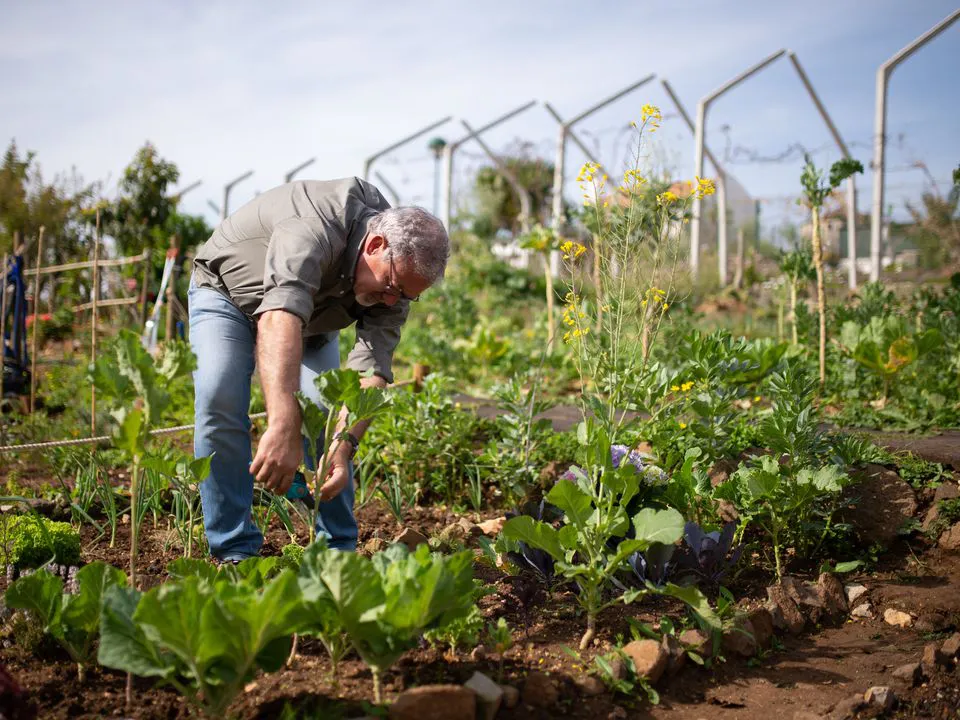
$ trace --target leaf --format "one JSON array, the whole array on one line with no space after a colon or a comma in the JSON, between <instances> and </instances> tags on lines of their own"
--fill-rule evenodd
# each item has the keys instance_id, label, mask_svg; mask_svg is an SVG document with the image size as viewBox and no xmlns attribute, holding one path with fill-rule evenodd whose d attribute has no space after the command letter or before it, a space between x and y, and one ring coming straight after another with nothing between
<instances>
[{"instance_id":1,"label":"leaf","mask_svg":"<svg viewBox=\"0 0 960 720\"><path fill-rule=\"evenodd\" d=\"M97 631L99 626L104 594L107 589L115 585L125 585L127 581L126 573L102 561L96 561L78 569L76 576L78 587L78 594L65 596L63 605L62 622L72 630L92 637Z\"/></svg>"},{"instance_id":2,"label":"leaf","mask_svg":"<svg viewBox=\"0 0 960 720\"><path fill-rule=\"evenodd\" d=\"M296 392L295 395L300 405L302 414L302 422L301 433L309 440L308 447L312 448L316 446L318 441L324 436L327 418L327 414L324 408L318 405L311 399L301 392Z\"/></svg>"},{"instance_id":3,"label":"leaf","mask_svg":"<svg viewBox=\"0 0 960 720\"><path fill-rule=\"evenodd\" d=\"M5 594L5 603L10 608L26 610L34 614L45 628L54 628L58 626L62 607L63 585L61 578L53 575L43 568L18 579L10 585Z\"/></svg>"},{"instance_id":4,"label":"leaf","mask_svg":"<svg viewBox=\"0 0 960 720\"><path fill-rule=\"evenodd\" d=\"M208 659L206 652L206 643L201 631L202 627L201 619L206 606L212 602L215 594L212 587L197 577L189 577L177 583L168 583L152 589L143 595L138 604L133 621L141 628L146 639L155 647L171 652L185 665L196 667L202 676Z\"/></svg>"},{"instance_id":5,"label":"leaf","mask_svg":"<svg viewBox=\"0 0 960 720\"><path fill-rule=\"evenodd\" d=\"M657 510L646 508L636 514L633 519L636 538L643 541L647 545L654 542L666 544L673 544L683 536L684 522L682 515L676 509Z\"/></svg>"},{"instance_id":6,"label":"leaf","mask_svg":"<svg viewBox=\"0 0 960 720\"><path fill-rule=\"evenodd\" d=\"M554 528L545 523L536 521L528 516L520 516L509 519L503 526L502 533L507 538L524 542L532 547L538 548L545 551L557 561L564 560L564 554L558 533Z\"/></svg>"},{"instance_id":7,"label":"leaf","mask_svg":"<svg viewBox=\"0 0 960 720\"><path fill-rule=\"evenodd\" d=\"M547 495L546 500L563 511L568 522L581 530L586 527L593 509L592 498L572 482L562 480L557 482Z\"/></svg>"},{"instance_id":8,"label":"leaf","mask_svg":"<svg viewBox=\"0 0 960 720\"><path fill-rule=\"evenodd\" d=\"M114 433L114 443L117 448L126 452L132 456L144 453L146 433L145 419L143 411L138 409L129 410L124 408L114 413L118 423Z\"/></svg>"},{"instance_id":9,"label":"leaf","mask_svg":"<svg viewBox=\"0 0 960 720\"><path fill-rule=\"evenodd\" d=\"M666 595L679 599L688 605L705 627L718 631L722 628L721 620L713 609L708 600L698 588L692 586L682 587L669 582L663 587L657 590Z\"/></svg>"},{"instance_id":10,"label":"leaf","mask_svg":"<svg viewBox=\"0 0 960 720\"><path fill-rule=\"evenodd\" d=\"M838 573L845 573L850 572L860 567L864 564L862 560L855 560L837 563L831 572Z\"/></svg>"},{"instance_id":11,"label":"leaf","mask_svg":"<svg viewBox=\"0 0 960 720\"><path fill-rule=\"evenodd\" d=\"M97 661L103 666L145 677L165 677L178 671L178 666L172 657L161 654L156 645L149 641L133 618L142 594L127 586L115 585L106 589L104 595L100 629L101 635Z\"/></svg>"}]
</instances>

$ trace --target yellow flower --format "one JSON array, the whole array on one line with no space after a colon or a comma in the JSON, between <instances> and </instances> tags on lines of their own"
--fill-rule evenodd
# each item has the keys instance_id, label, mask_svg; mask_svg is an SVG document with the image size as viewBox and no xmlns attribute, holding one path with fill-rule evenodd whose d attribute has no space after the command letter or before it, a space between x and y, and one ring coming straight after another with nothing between
<instances>
[{"instance_id":1,"label":"yellow flower","mask_svg":"<svg viewBox=\"0 0 960 720\"><path fill-rule=\"evenodd\" d=\"M568 240L561 244L560 249L564 254L562 259L569 260L577 259L586 252L586 247L580 243Z\"/></svg>"},{"instance_id":2,"label":"yellow flower","mask_svg":"<svg viewBox=\"0 0 960 720\"><path fill-rule=\"evenodd\" d=\"M662 115L660 109L656 106L649 104L644 104L641 109L641 120L647 125L650 132L654 132L659 126L662 120Z\"/></svg>"},{"instance_id":3,"label":"yellow flower","mask_svg":"<svg viewBox=\"0 0 960 720\"><path fill-rule=\"evenodd\" d=\"M670 191L666 191L656 196L657 201L658 205L662 206L666 206L671 204L677 201L678 199L677 195Z\"/></svg>"},{"instance_id":4,"label":"yellow flower","mask_svg":"<svg viewBox=\"0 0 960 720\"><path fill-rule=\"evenodd\" d=\"M761 401L761 396L758 395L753 398L753 402L755 402L756 403Z\"/></svg>"},{"instance_id":5,"label":"yellow flower","mask_svg":"<svg viewBox=\"0 0 960 720\"><path fill-rule=\"evenodd\" d=\"M675 384L670 387L671 391L676 392L680 391L680 386Z\"/></svg>"},{"instance_id":6,"label":"yellow flower","mask_svg":"<svg viewBox=\"0 0 960 720\"><path fill-rule=\"evenodd\" d=\"M695 383L692 381L686 381L688 382L684 382L681 386L681 391L683 392L687 392L694 387Z\"/></svg>"},{"instance_id":7,"label":"yellow flower","mask_svg":"<svg viewBox=\"0 0 960 720\"><path fill-rule=\"evenodd\" d=\"M664 311L668 310L670 304L664 303L662 307L663 312Z\"/></svg>"},{"instance_id":8,"label":"yellow flower","mask_svg":"<svg viewBox=\"0 0 960 720\"><path fill-rule=\"evenodd\" d=\"M716 190L714 181L709 179L702 178L695 176L697 187L694 192L697 197L702 199L704 197L714 194Z\"/></svg>"},{"instance_id":9,"label":"yellow flower","mask_svg":"<svg viewBox=\"0 0 960 720\"><path fill-rule=\"evenodd\" d=\"M687 428L687 424L684 422L679 422L679 427L682 431L683 430Z\"/></svg>"},{"instance_id":10,"label":"yellow flower","mask_svg":"<svg viewBox=\"0 0 960 720\"><path fill-rule=\"evenodd\" d=\"M623 182L620 188L622 192L630 194L638 192L641 187L646 184L647 181L638 170L634 169L624 171Z\"/></svg>"}]
</instances>

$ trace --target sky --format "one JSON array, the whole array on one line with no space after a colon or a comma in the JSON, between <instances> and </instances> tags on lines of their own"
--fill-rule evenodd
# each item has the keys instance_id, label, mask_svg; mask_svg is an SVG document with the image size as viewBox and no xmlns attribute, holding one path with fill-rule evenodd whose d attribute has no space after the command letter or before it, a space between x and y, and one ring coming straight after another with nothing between
<instances>
[{"instance_id":1,"label":"sky","mask_svg":"<svg viewBox=\"0 0 960 720\"><path fill-rule=\"evenodd\" d=\"M665 123L644 154L679 179L694 175L694 142L659 83L666 77L692 116L700 98L781 47L795 52L853 154L868 168L858 187L858 208L869 213L876 70L882 62L957 9L956 0L837 0L656 3L645 1L490 0L480 3L451 0L368 0L364 2L130 1L0 0L0 140L34 151L46 181L76 171L87 181L102 181L104 196L113 197L122 171L146 140L181 169L181 188L201 179L202 185L183 196L181 209L215 220L225 183L251 169L255 173L232 190L231 209L281 182L288 171L312 157L317 160L297 177L331 178L362 174L364 158L448 114L456 119L378 161L374 167L407 203L433 208L434 160L426 145L431 136L458 139L464 134L459 118L478 126L532 99L549 102L566 119L654 72L658 78L580 122L574 129L613 172L622 170L629 140L626 129L645 102L661 106ZM840 155L788 60L782 58L714 102L707 117L706 142L773 223L794 218L803 150L825 167ZM933 180L944 193L960 160L959 26L957 22L892 73L888 104L887 205L899 220ZM534 107L483 136L497 152L522 144L551 161L556 153L557 124L541 106ZM457 155L455 197L464 202L471 174L485 161L477 143L466 143ZM585 156L571 144L565 193L576 200L575 175Z\"/></svg>"}]
</instances>

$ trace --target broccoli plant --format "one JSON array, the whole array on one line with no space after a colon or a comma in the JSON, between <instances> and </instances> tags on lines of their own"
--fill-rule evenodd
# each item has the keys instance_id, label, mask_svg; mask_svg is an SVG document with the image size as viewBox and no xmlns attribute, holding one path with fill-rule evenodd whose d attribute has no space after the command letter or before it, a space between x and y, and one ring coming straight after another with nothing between
<instances>
[{"instance_id":1,"label":"broccoli plant","mask_svg":"<svg viewBox=\"0 0 960 720\"><path fill-rule=\"evenodd\" d=\"M127 578L123 572L101 561L96 561L81 568L76 576L79 591L75 594L65 594L62 579L42 569L16 580L6 591L5 600L7 607L26 610L33 614L43 627L44 632L56 640L76 663L80 682L85 681L87 667L93 659L93 646L98 634L104 595L107 589L114 586L126 586Z\"/></svg>"},{"instance_id":2,"label":"broccoli plant","mask_svg":"<svg viewBox=\"0 0 960 720\"><path fill-rule=\"evenodd\" d=\"M340 440L336 430L340 417L340 408L345 406L347 413L343 434L358 422L372 419L389 403L381 388L361 388L359 373L353 370L336 369L324 372L315 379L315 384L319 391L323 406L318 405L301 393L297 393L303 416L302 423L302 432L309 442L310 453L314 452L321 440L323 448L330 448L335 440ZM314 502L310 520L309 541L314 542L321 494L320 490L330 470L329 453L324 452L322 459L312 458L314 466Z\"/></svg>"},{"instance_id":3,"label":"broccoli plant","mask_svg":"<svg viewBox=\"0 0 960 720\"><path fill-rule=\"evenodd\" d=\"M131 464L130 499L131 504L130 583L136 586L136 562L138 553L140 484L142 467L151 444L151 430L159 426L165 412L171 404L171 387L175 381L191 372L196 366L195 359L188 346L181 342L167 342L156 360L144 349L137 333L123 329L117 337L114 356L99 356L91 366L89 376L95 387L109 403L111 415L117 424L114 433L116 447L126 455Z\"/></svg>"}]
</instances>

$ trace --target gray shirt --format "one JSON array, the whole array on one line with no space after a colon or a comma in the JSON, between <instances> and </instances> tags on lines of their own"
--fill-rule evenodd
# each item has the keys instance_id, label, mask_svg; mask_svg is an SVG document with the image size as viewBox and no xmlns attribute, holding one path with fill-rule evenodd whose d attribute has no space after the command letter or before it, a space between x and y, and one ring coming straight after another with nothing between
<instances>
[{"instance_id":1,"label":"gray shirt","mask_svg":"<svg viewBox=\"0 0 960 720\"><path fill-rule=\"evenodd\" d=\"M356 324L356 343L347 360L347 367L361 371L370 370L392 383L392 359L410 304L402 299L391 307L382 304L364 308L356 302L353 290L355 269L370 217L390 207L375 186L355 177L329 181L295 181L261 194L221 222L209 239L198 249L194 264L194 285L212 288L224 294L251 319L271 310L283 310L298 316L304 324L304 338L326 334Z\"/></svg>"}]
</instances>

